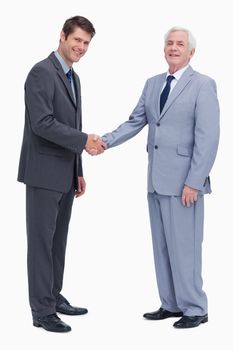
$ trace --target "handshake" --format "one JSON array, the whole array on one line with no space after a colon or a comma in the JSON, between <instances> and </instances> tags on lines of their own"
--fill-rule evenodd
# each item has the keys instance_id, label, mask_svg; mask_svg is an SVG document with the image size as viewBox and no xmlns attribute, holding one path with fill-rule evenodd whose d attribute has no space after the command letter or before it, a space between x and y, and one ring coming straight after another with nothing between
<instances>
[{"instance_id":1,"label":"handshake","mask_svg":"<svg viewBox=\"0 0 233 350\"><path fill-rule=\"evenodd\" d=\"M89 134L87 140L85 147L86 152L91 155L94 156L94 155L98 155L102 153L107 149L107 145L103 142L100 136L93 134Z\"/></svg>"}]
</instances>

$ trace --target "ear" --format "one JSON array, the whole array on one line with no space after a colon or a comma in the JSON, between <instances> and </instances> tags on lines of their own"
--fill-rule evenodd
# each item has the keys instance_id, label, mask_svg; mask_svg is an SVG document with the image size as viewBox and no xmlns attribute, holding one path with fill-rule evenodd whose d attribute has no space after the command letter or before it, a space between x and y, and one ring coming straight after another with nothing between
<instances>
[{"instance_id":1,"label":"ear","mask_svg":"<svg viewBox=\"0 0 233 350\"><path fill-rule=\"evenodd\" d=\"M60 41L63 42L66 40L65 37L65 33L62 31L61 30L60 37Z\"/></svg>"},{"instance_id":2,"label":"ear","mask_svg":"<svg viewBox=\"0 0 233 350\"><path fill-rule=\"evenodd\" d=\"M190 58L192 58L195 52L195 48L193 48L190 52Z\"/></svg>"}]
</instances>

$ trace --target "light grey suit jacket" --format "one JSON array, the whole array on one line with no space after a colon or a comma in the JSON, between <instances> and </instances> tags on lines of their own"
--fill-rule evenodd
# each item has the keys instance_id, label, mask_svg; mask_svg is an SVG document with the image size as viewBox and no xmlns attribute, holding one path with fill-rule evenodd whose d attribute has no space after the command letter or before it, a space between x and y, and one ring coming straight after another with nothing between
<instances>
[{"instance_id":1,"label":"light grey suit jacket","mask_svg":"<svg viewBox=\"0 0 233 350\"><path fill-rule=\"evenodd\" d=\"M69 192L74 176L82 176L81 154L86 143L87 138L87 134L81 132L82 127L81 112L81 91L79 77L74 72L74 79L76 94L77 106L74 100L71 85L54 53L51 53L48 58L36 64L29 73L25 83L25 125L18 174L18 181L23 182L28 185L63 192Z\"/></svg>"},{"instance_id":2,"label":"light grey suit jacket","mask_svg":"<svg viewBox=\"0 0 233 350\"><path fill-rule=\"evenodd\" d=\"M159 110L159 104L161 91L166 79L166 73L155 76L147 80L142 94L136 107L133 111L128 121L122 124L114 131L103 136L103 140L106 142L108 147L114 147L128 140L140 132L145 125L149 126L147 143L148 157L149 162L148 169L148 192L154 192L155 191L163 195L175 195L180 196L183 188L185 184L189 186L197 189L203 193L211 193L210 185L209 174L214 162L217 151L219 139L219 105L217 97L216 86L215 81L209 77L201 74L188 67L179 80L169 96L161 114Z\"/></svg>"}]
</instances>

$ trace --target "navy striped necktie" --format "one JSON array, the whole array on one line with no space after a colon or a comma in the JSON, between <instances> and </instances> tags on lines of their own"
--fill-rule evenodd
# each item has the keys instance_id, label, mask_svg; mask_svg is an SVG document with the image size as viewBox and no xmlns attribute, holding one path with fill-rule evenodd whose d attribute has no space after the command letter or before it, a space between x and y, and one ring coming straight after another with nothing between
<instances>
[{"instance_id":1,"label":"navy striped necktie","mask_svg":"<svg viewBox=\"0 0 233 350\"><path fill-rule=\"evenodd\" d=\"M166 102L170 91L171 85L172 80L176 78L175 77L171 75L168 75L166 80L167 80L166 84L161 94L160 99L160 113L161 113Z\"/></svg>"},{"instance_id":2,"label":"navy striped necktie","mask_svg":"<svg viewBox=\"0 0 233 350\"><path fill-rule=\"evenodd\" d=\"M71 83L72 79L72 71L70 68L69 70L66 74L67 77L70 83Z\"/></svg>"}]
</instances>

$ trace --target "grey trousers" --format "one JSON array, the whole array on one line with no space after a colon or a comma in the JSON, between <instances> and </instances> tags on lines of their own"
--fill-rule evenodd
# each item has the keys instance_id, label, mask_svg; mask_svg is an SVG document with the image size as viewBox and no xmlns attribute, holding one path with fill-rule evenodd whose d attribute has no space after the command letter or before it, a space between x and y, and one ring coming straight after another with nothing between
<instances>
[{"instance_id":1,"label":"grey trousers","mask_svg":"<svg viewBox=\"0 0 233 350\"><path fill-rule=\"evenodd\" d=\"M29 295L29 300L33 316L39 317L51 314L56 312L56 299L62 288L65 259L66 244L69 224L74 196L74 190L73 185L71 190L67 193L63 193L29 186L26 186L26 216L27 234L28 250L27 259L28 273Z\"/></svg>"},{"instance_id":2,"label":"grey trousers","mask_svg":"<svg viewBox=\"0 0 233 350\"><path fill-rule=\"evenodd\" d=\"M161 303L161 307L172 312L177 312L181 311L188 316L203 315L207 313L207 299L206 295L202 289L202 279L201 275L202 261L203 220L204 218L204 196L200 195L197 201L189 207L184 207L181 202L181 198L177 196L165 196L154 193L148 193L148 199L152 236L154 255L157 282Z\"/></svg>"}]
</instances>

